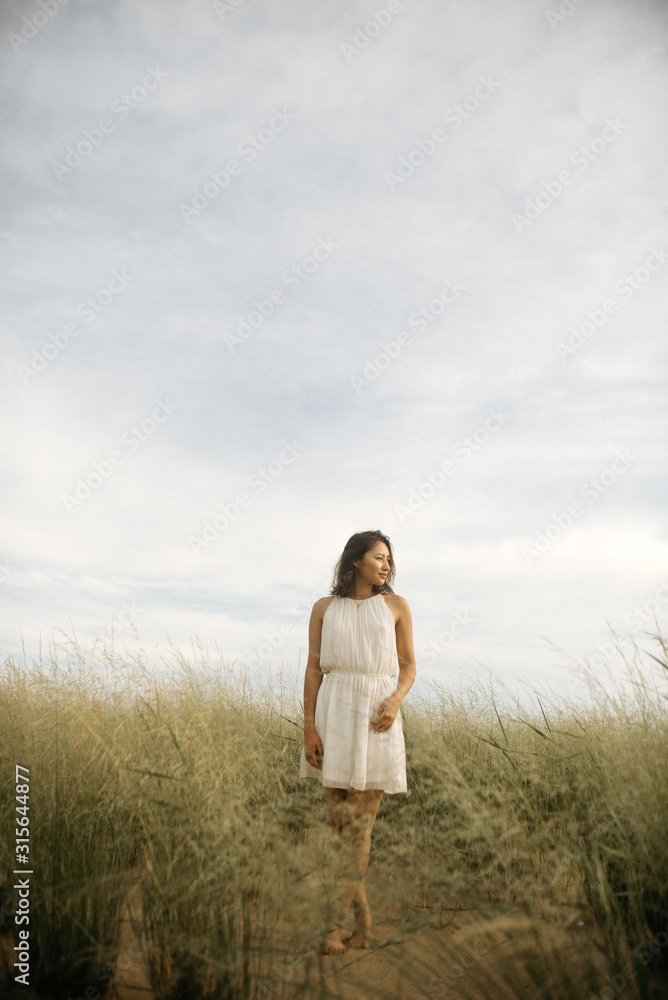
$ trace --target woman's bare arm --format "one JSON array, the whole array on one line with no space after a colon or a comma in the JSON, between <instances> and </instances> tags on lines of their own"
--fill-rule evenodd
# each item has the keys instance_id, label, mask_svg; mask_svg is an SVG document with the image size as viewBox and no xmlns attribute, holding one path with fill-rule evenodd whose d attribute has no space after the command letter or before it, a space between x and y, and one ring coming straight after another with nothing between
<instances>
[{"instance_id":1,"label":"woman's bare arm","mask_svg":"<svg viewBox=\"0 0 668 1000\"><path fill-rule=\"evenodd\" d=\"M381 702L377 711L377 717L370 722L372 731L378 733L385 732L389 730L398 714L401 703L413 684L416 674L412 629L412 619L408 603L404 598L397 595L389 595L385 598L392 611L395 621L396 644L399 667L399 676L396 690Z\"/></svg>"},{"instance_id":2,"label":"woman's bare arm","mask_svg":"<svg viewBox=\"0 0 668 1000\"><path fill-rule=\"evenodd\" d=\"M326 597L319 600L314 604L309 624L309 647L304 686L304 751L307 762L322 771L323 747L321 739L315 728L315 710L318 692L323 678L323 674L320 667L320 654L323 618L326 610L333 597Z\"/></svg>"},{"instance_id":3,"label":"woman's bare arm","mask_svg":"<svg viewBox=\"0 0 668 1000\"><path fill-rule=\"evenodd\" d=\"M395 627L397 652L399 665L399 676L397 684L397 689L394 695L401 703L413 684L416 676L416 669L412 629L412 617L408 603L405 598L395 595L394 602L400 613L395 612L396 623Z\"/></svg>"},{"instance_id":4,"label":"woman's bare arm","mask_svg":"<svg viewBox=\"0 0 668 1000\"><path fill-rule=\"evenodd\" d=\"M323 674L320 668L320 654L323 617L332 597L318 599L313 606L309 624L309 647L304 686L304 726L305 732L310 728L315 728L315 709L317 694L323 679Z\"/></svg>"}]
</instances>

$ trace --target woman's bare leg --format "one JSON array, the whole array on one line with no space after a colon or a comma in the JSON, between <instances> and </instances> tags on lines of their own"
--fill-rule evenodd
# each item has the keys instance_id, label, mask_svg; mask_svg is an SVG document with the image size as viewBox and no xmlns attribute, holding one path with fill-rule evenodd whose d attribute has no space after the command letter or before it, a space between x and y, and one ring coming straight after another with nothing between
<instances>
[{"instance_id":1,"label":"woman's bare leg","mask_svg":"<svg viewBox=\"0 0 668 1000\"><path fill-rule=\"evenodd\" d=\"M339 889L334 906L335 920L339 927L352 902L356 920L354 931L348 942L350 946L360 948L368 947L368 937L371 926L371 916L363 880L368 866L371 842L371 835L378 808L383 794L383 790L369 789L363 791L348 789L343 800L339 800L339 810L343 823L341 846L344 871L339 883Z\"/></svg>"},{"instance_id":2,"label":"woman's bare leg","mask_svg":"<svg viewBox=\"0 0 668 1000\"><path fill-rule=\"evenodd\" d=\"M363 878L359 884L356 894L353 900L353 906L355 917L355 925L352 934L346 942L349 947L362 948L368 948L369 944L369 934L371 929L372 921L370 910L366 894L365 882Z\"/></svg>"},{"instance_id":3,"label":"woman's bare leg","mask_svg":"<svg viewBox=\"0 0 668 1000\"><path fill-rule=\"evenodd\" d=\"M332 841L337 861L337 868L342 867L341 862L345 852L344 837L344 809L347 790L323 786L324 795L331 827ZM327 923L326 932L326 938L322 948L323 954L341 954L348 948L341 940L340 934L341 928L340 923L342 916L333 912Z\"/></svg>"}]
</instances>

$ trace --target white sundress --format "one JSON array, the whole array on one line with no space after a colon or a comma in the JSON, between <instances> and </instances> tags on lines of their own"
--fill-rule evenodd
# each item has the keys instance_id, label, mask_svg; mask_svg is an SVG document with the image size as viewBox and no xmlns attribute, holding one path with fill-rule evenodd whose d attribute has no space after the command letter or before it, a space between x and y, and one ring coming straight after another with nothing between
<instances>
[{"instance_id":1,"label":"white sundress","mask_svg":"<svg viewBox=\"0 0 668 1000\"><path fill-rule=\"evenodd\" d=\"M400 711L387 732L375 733L369 725L383 699L395 691L399 666L396 645L395 618L381 593L362 601L334 596L326 610L322 625L320 667L324 675L317 695L315 711L315 729L323 744L322 771L308 763L302 748L299 776L318 779L324 786L358 790L381 789L390 794L407 792L405 745Z\"/></svg>"}]
</instances>

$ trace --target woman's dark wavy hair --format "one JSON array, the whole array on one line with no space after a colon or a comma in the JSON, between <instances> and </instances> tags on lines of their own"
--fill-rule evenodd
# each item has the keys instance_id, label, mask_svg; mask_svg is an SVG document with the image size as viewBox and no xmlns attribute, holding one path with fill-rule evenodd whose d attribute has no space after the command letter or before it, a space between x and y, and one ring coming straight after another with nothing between
<instances>
[{"instance_id":1,"label":"woman's dark wavy hair","mask_svg":"<svg viewBox=\"0 0 668 1000\"><path fill-rule=\"evenodd\" d=\"M354 534L349 538L335 567L333 581L330 593L343 597L350 596L356 568L353 563L362 559L366 553L379 541L384 542L390 553L389 557L390 567L388 575L382 586L372 585L374 593L394 593L391 584L394 579L395 573L394 555L389 538L379 530L369 530Z\"/></svg>"}]
</instances>

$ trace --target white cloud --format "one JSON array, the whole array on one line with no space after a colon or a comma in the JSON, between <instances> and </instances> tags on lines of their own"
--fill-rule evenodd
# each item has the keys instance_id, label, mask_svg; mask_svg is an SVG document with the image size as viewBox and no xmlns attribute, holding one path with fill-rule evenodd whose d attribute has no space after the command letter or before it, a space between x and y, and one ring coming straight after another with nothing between
<instances>
[{"instance_id":1,"label":"white cloud","mask_svg":"<svg viewBox=\"0 0 668 1000\"><path fill-rule=\"evenodd\" d=\"M347 64L340 47L370 18L368 5L276 8L264 0L244 0L222 17L211 4L71 3L17 52L8 50L0 73L12 96L1 157L7 175L0 283L5 302L3 399L12 427L3 437L5 598L4 643L9 650L71 620L85 635L107 626L124 602L136 602L139 636L152 647L170 637L185 649L194 634L242 659L281 623L296 622L296 633L276 654L294 663L306 641L306 617L290 610L323 587L349 534L373 526L391 533L400 570L396 588L413 606L417 646L444 631L455 612L468 608L477 620L434 669L449 678L484 661L505 676L565 679L564 666L543 637L576 652L596 646L606 614L623 627L625 613L656 588L666 559L662 523L665 471L664 349L657 324L665 297L664 271L638 272L663 235L664 154L659 110L666 101L665 25L651 4L584 5L552 28L544 4L403 3L402 12ZM520 552L607 469L617 449L637 459L545 553L528 564ZM58 181L52 163L107 116L115 127ZM190 542L242 492L252 500L202 552ZM455 472L409 516L396 513L445 461L455 458ZM166 397L177 406L133 451L123 438ZM116 450L123 459L70 511L62 500ZM304 451L255 493L251 479L295 439ZM231 351L225 337L262 309L270 313ZM620 305L596 330L586 324L612 295ZM511 416L484 441L484 420L499 407ZM576 354L560 359L554 346L584 329ZM137 91L149 66L167 74L154 90ZM466 289L435 316L446 281ZM310 257L321 239L340 244L314 268ZM518 233L511 216L527 212L527 198L541 209ZM111 274L125 269L133 279L109 300ZM352 380L371 363L378 373L357 393ZM3 10L4 35L21 25L18 11ZM211 180L233 160L240 166L224 186ZM385 177L404 157L404 179L391 187ZM626 124L613 139L599 141L609 120ZM129 92L131 112L121 118L112 102ZM88 323L80 309L91 296L100 306ZM187 224L179 207L184 203L202 205ZM564 168L573 175L557 194L553 181ZM69 322L81 329L54 352ZM391 346L403 332L411 335L394 358ZM617 283L641 274L631 295ZM295 115L278 131L276 109ZM475 446L465 460L462 443L473 434ZM446 139L427 142L439 127Z\"/></svg>"}]
</instances>

